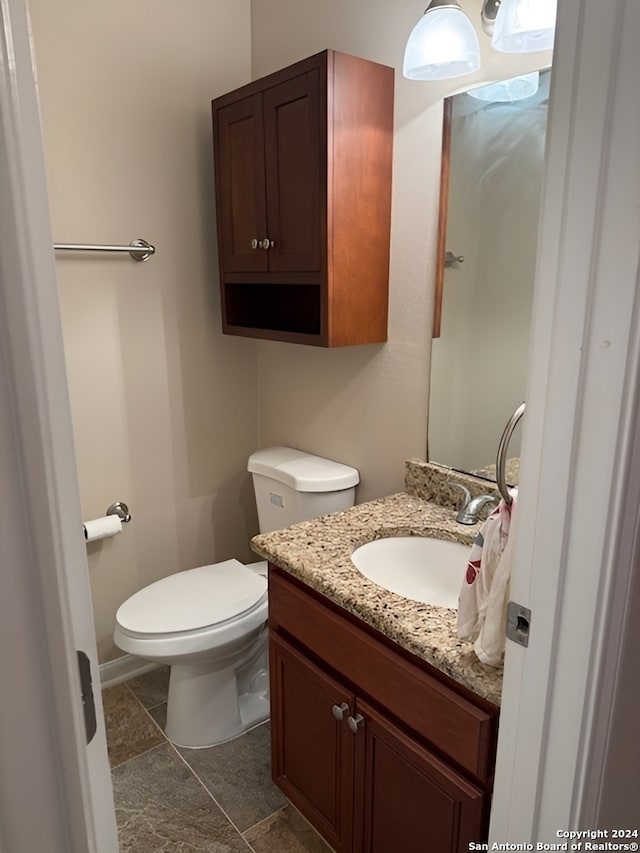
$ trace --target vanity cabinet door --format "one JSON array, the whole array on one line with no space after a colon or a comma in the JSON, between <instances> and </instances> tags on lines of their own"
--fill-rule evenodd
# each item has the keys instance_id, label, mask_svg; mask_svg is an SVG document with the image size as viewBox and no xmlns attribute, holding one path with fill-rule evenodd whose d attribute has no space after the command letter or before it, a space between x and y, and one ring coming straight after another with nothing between
<instances>
[{"instance_id":1,"label":"vanity cabinet door","mask_svg":"<svg viewBox=\"0 0 640 853\"><path fill-rule=\"evenodd\" d=\"M359 722L354 736L355 746L356 790L354 811L356 818L354 853L389 853L396 850L406 853L461 853L469 850L469 843L483 839L485 800L483 792L468 782L423 746L406 735L387 719L363 701L358 699L354 721Z\"/></svg>"},{"instance_id":2,"label":"vanity cabinet door","mask_svg":"<svg viewBox=\"0 0 640 853\"><path fill-rule=\"evenodd\" d=\"M290 645L272 633L270 637L272 772L274 781L291 801L317 829L337 853L351 852L353 813L352 778L354 739L345 722L354 709L354 696Z\"/></svg>"}]
</instances>

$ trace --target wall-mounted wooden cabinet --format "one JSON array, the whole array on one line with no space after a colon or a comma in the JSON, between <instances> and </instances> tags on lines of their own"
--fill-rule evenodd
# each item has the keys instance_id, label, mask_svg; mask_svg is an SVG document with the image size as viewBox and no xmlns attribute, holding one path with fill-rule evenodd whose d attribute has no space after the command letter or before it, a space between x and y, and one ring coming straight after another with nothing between
<instances>
[{"instance_id":1,"label":"wall-mounted wooden cabinet","mask_svg":"<svg viewBox=\"0 0 640 853\"><path fill-rule=\"evenodd\" d=\"M456 689L424 662L418 661L271 565L269 591L272 763L273 780L338 853L369 853L400 850L404 853L464 853L472 842L486 841L498 722L498 709L460 689Z\"/></svg>"},{"instance_id":2,"label":"wall-mounted wooden cabinet","mask_svg":"<svg viewBox=\"0 0 640 853\"><path fill-rule=\"evenodd\" d=\"M325 346L343 346L386 341L387 325L394 69L341 53L327 50L212 101L218 244L224 333Z\"/></svg>"}]
</instances>

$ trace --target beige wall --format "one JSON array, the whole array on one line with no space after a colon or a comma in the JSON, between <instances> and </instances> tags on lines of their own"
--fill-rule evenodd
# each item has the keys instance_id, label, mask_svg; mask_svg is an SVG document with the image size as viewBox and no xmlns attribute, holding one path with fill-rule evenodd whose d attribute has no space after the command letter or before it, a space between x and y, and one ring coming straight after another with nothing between
<instances>
[{"instance_id":1,"label":"beige wall","mask_svg":"<svg viewBox=\"0 0 640 853\"><path fill-rule=\"evenodd\" d=\"M146 263L135 263L127 256L57 256L57 269L84 518L100 517L113 499L125 500L134 518L119 537L87 546L100 660L120 655L111 638L116 607L138 588L175 570L233 556L250 558L247 542L257 523L244 469L247 456L257 445L256 347L253 342L220 335L213 201L210 117L210 99L250 80L249 0L192 0L179 7L147 0L82 3L72 0L31 0L31 11L38 70L53 231L55 242L126 243L140 235L157 246L157 254Z\"/></svg>"},{"instance_id":2,"label":"beige wall","mask_svg":"<svg viewBox=\"0 0 640 853\"><path fill-rule=\"evenodd\" d=\"M490 50L488 38L480 36L486 54L481 71L466 78L436 84L408 81L401 76L405 40L427 5L409 0L323 0L252 0L252 56L254 77L259 77L305 56L330 47L396 67L395 118L389 335L388 344L324 352L305 347L265 342L258 343L260 434L263 445L279 440L355 465L362 472L358 501L368 500L403 488L403 461L410 456L426 457L432 304L438 209L442 111L442 98L477 81L510 76L539 62L539 57L501 57ZM463 5L475 22L479 20L480 0L467 0Z\"/></svg>"}]
</instances>

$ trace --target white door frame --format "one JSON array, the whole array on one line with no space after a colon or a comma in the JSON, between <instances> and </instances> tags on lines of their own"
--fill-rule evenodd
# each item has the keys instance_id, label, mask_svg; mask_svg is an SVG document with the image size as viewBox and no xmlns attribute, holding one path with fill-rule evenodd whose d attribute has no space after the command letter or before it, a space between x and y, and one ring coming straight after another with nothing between
<instances>
[{"instance_id":1,"label":"white door frame","mask_svg":"<svg viewBox=\"0 0 640 853\"><path fill-rule=\"evenodd\" d=\"M0 0L0 601L0 848L10 853L28 853L45 848L52 853L117 853L118 845L100 691L100 680L78 489L49 219L42 144L29 38L29 28L23 0ZM76 649L89 656L96 699L97 733L86 746Z\"/></svg>"},{"instance_id":2,"label":"white door frame","mask_svg":"<svg viewBox=\"0 0 640 853\"><path fill-rule=\"evenodd\" d=\"M640 53L640 4L635 0L560 0L549 117L546 172L534 304L532 356L523 436L521 481L511 598L532 609L530 646L526 650L508 641L490 842L558 842L557 831L596 828L611 705L615 697L618 662L629 617L626 600L637 552L639 470L631 465L640 431L639 393L640 327L638 275L640 252Z\"/></svg>"}]
</instances>

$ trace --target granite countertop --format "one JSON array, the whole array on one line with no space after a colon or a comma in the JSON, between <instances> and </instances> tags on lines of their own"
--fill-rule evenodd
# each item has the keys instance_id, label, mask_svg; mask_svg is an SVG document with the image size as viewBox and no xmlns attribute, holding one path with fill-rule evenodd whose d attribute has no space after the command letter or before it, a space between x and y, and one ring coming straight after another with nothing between
<instances>
[{"instance_id":1,"label":"granite countertop","mask_svg":"<svg viewBox=\"0 0 640 853\"><path fill-rule=\"evenodd\" d=\"M294 525L286 529L256 536L252 541L253 551L271 561L399 644L486 700L500 705L503 668L483 665L475 655L472 644L461 640L456 635L456 611L411 600L382 588L360 574L351 560L352 550L372 540L397 535L421 535L471 544L479 525L468 527L456 523L453 509L425 498L421 482L417 484L412 480L416 463L408 461L407 491L358 505L350 509Z\"/></svg>"}]
</instances>

